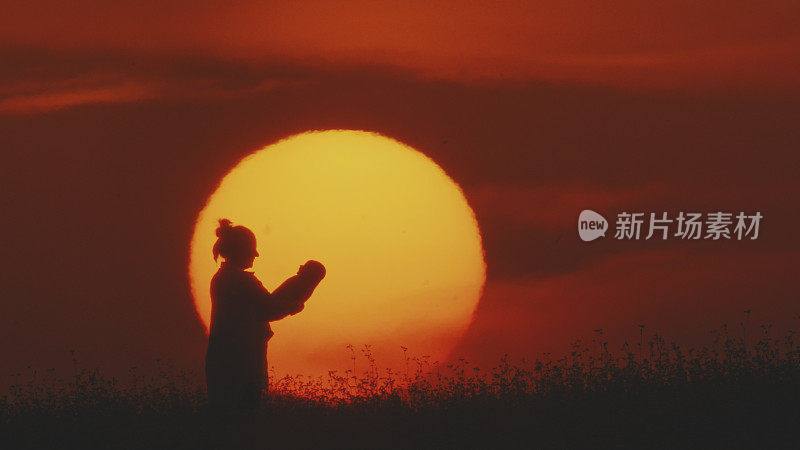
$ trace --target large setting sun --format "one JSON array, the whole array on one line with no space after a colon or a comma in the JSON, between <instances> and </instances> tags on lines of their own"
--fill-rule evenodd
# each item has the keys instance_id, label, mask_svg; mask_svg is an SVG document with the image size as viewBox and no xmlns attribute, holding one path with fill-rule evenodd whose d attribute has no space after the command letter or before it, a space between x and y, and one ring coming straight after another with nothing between
<instances>
[{"instance_id":1,"label":"large setting sun","mask_svg":"<svg viewBox=\"0 0 800 450\"><path fill-rule=\"evenodd\" d=\"M191 244L189 272L197 311L206 328L209 324L211 305L208 285L218 266L211 255L218 219L228 218L255 231L260 255L252 269L268 290L274 289L309 259L321 261L327 268L327 275L301 313L272 324L276 336L269 343L268 362L279 373L326 374L328 370L352 368L348 343L359 349L369 344L380 368L403 368L404 346L409 354L444 361L471 321L485 281L485 265L478 223L459 186L432 160L415 149L380 134L361 131L333 130L295 135L250 154L225 176L198 216Z\"/></svg>"}]
</instances>

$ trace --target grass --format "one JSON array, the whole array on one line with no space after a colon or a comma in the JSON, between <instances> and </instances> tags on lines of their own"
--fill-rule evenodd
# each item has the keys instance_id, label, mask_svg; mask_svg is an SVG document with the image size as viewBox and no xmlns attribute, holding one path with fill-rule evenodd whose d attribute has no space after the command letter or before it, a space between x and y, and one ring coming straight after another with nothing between
<instances>
[{"instance_id":1,"label":"grass","mask_svg":"<svg viewBox=\"0 0 800 450\"><path fill-rule=\"evenodd\" d=\"M800 349L792 332L773 339L769 326L762 326L756 336L729 332L727 326L715 331L710 346L686 350L656 334L644 340L644 327L638 343L612 352L599 329L591 343L575 342L570 353L559 358L512 362L507 356L496 367L484 371L463 360L442 367L423 358L407 358L407 369L399 373L379 370L368 346L358 351L351 347L354 362L361 360L366 370L356 373L355 369L321 378L295 377L273 378L265 407L249 414L223 415L208 410L201 378L176 371L159 362L159 375L148 377L134 376L134 382L124 386L102 374L75 366L75 377L66 380L35 372L28 382L14 385L0 402L0 448L220 448L301 447L385 448L396 447L496 448L515 447L566 448L584 447L675 448L789 448L800 445L796 426L800 423Z\"/></svg>"}]
</instances>

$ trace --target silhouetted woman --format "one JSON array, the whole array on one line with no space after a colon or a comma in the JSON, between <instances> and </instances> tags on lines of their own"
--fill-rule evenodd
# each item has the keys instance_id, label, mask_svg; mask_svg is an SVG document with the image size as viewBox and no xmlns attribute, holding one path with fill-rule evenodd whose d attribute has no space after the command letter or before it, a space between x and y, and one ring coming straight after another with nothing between
<instances>
[{"instance_id":1,"label":"silhouetted woman","mask_svg":"<svg viewBox=\"0 0 800 450\"><path fill-rule=\"evenodd\" d=\"M218 239L213 248L213 255L216 261L221 255L225 260L211 281L212 310L208 348L206 356L206 376L209 400L212 406L229 409L249 409L259 406L262 392L268 385L266 370L266 342L273 334L268 323L299 312L315 287L324 276L324 269L321 264L311 260L317 270L313 277L309 277L301 290L282 289L288 294L277 296L271 295L253 273L245 270L251 267L258 254L255 236L247 227L233 226L229 220L221 219L216 234Z\"/></svg>"}]
</instances>

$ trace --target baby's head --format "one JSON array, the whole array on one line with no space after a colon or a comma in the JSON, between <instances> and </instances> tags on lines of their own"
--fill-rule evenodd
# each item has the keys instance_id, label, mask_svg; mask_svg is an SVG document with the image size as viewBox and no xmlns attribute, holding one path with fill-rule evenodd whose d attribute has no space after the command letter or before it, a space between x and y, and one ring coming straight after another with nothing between
<instances>
[{"instance_id":1,"label":"baby's head","mask_svg":"<svg viewBox=\"0 0 800 450\"><path fill-rule=\"evenodd\" d=\"M313 280L317 282L321 281L325 277L326 271L325 267L319 262L314 260L310 260L300 267L297 274L304 278Z\"/></svg>"}]
</instances>

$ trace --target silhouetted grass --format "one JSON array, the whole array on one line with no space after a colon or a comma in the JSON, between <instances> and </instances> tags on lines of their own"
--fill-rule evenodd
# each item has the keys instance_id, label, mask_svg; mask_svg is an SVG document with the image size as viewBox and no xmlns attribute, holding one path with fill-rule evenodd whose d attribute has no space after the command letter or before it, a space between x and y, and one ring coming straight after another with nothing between
<instances>
[{"instance_id":1,"label":"silhouetted grass","mask_svg":"<svg viewBox=\"0 0 800 450\"><path fill-rule=\"evenodd\" d=\"M465 447L469 448L534 447L787 448L800 446L798 435L800 388L800 350L791 331L777 340L764 325L756 336L747 337L743 328L733 337L725 326L714 332L711 346L686 350L656 334L644 341L644 328L638 343L612 352L599 329L589 346L579 340L563 358L513 362L504 357L494 369L483 371L462 360L442 367L423 358L407 358L407 369L398 373L379 370L367 346L353 355L366 363L364 372L331 373L326 378L290 377L272 379L268 400L262 410L240 415L221 415L207 409L202 379L187 373L177 373L159 362L160 374L151 378L134 376L133 384L122 386L97 372L75 367L75 376L67 381L36 373L28 383L15 385L0 402L0 448L258 448L272 445L306 447Z\"/></svg>"}]
</instances>

